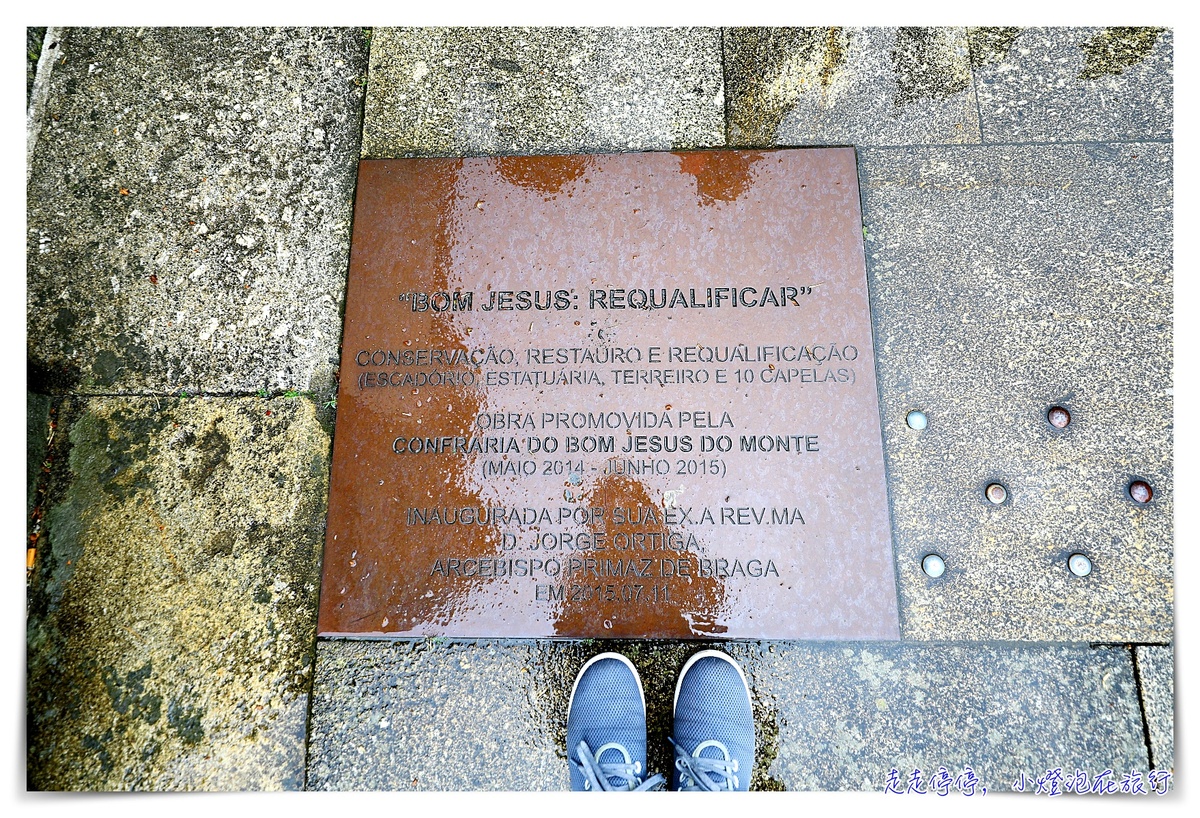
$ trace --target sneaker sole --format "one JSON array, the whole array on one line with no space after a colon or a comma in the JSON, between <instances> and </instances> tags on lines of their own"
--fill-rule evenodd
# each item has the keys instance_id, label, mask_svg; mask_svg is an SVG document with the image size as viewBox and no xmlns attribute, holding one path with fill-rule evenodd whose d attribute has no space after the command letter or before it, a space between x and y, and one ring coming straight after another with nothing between
<instances>
[{"instance_id":1,"label":"sneaker sole","mask_svg":"<svg viewBox=\"0 0 1200 818\"><path fill-rule=\"evenodd\" d=\"M607 652L598 655L586 662L579 672L572 688L569 702L567 718L569 723L571 710L573 706L575 694L579 684L584 674L590 666L603 659L615 659L627 666L632 673L640 696L643 712L645 712L645 699L640 676L636 668L628 658L621 654L613 652Z\"/></svg>"},{"instance_id":2,"label":"sneaker sole","mask_svg":"<svg viewBox=\"0 0 1200 818\"><path fill-rule=\"evenodd\" d=\"M748 698L752 702L752 698L746 677L739 663L723 651L715 650L704 650L690 657L681 670L677 683L673 703L673 717L677 706L683 680L691 666L701 659L707 657L716 657L726 662L734 667L742 682Z\"/></svg>"}]
</instances>

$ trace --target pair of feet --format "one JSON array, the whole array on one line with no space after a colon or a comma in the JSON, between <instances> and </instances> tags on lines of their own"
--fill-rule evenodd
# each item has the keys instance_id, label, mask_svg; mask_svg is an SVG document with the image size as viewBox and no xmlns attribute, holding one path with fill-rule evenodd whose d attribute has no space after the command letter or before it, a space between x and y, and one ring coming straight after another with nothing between
<instances>
[{"instance_id":1,"label":"pair of feet","mask_svg":"<svg viewBox=\"0 0 1200 818\"><path fill-rule=\"evenodd\" d=\"M748 684L739 665L723 651L707 650L692 656L682 668L675 692L672 742L676 762L670 787L675 790L746 791L749 787L755 752L754 725ZM625 657L616 653L603 653L589 660L580 671L572 691L567 720L567 744L572 790L660 790L666 782L663 775L650 776L646 768L646 713L644 693L635 666Z\"/></svg>"}]
</instances>

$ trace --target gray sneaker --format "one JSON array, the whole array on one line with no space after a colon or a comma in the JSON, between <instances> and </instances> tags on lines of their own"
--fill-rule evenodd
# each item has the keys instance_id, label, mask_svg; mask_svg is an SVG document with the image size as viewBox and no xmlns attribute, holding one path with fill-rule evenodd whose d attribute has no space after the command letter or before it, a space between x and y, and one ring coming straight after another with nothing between
<instances>
[{"instance_id":1,"label":"gray sneaker","mask_svg":"<svg viewBox=\"0 0 1200 818\"><path fill-rule=\"evenodd\" d=\"M742 670L736 661L720 650L705 650L691 657L682 669L675 691L673 735L671 742L675 749L675 771L673 775L673 789L687 791L748 791L755 758L755 732L749 688Z\"/></svg>"},{"instance_id":2,"label":"gray sneaker","mask_svg":"<svg viewBox=\"0 0 1200 818\"><path fill-rule=\"evenodd\" d=\"M626 657L616 653L603 653L589 660L580 671L572 690L567 719L567 746L570 769L571 789L575 791L626 791L660 789L666 782L661 774L646 779L646 713L643 689L636 669Z\"/></svg>"}]
</instances>

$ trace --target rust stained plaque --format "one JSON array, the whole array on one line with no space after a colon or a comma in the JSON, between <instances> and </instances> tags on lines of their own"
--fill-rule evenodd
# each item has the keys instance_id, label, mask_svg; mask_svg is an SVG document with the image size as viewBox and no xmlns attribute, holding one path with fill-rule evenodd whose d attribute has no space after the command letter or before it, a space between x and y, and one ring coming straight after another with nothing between
<instances>
[{"instance_id":1,"label":"rust stained plaque","mask_svg":"<svg viewBox=\"0 0 1200 818\"><path fill-rule=\"evenodd\" d=\"M360 166L345 323L319 628L323 635L415 635L898 639L898 620L855 161L852 148L573 156L363 161Z\"/></svg>"}]
</instances>

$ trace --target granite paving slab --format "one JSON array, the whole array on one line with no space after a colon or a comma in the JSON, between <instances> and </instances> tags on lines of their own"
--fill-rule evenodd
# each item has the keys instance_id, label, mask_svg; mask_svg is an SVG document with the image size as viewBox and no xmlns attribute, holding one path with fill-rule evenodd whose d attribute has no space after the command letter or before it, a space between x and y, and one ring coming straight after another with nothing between
<instances>
[{"instance_id":1,"label":"granite paving slab","mask_svg":"<svg viewBox=\"0 0 1200 818\"><path fill-rule=\"evenodd\" d=\"M29 378L34 391L98 393L239 392L333 389L367 59L367 42L361 29L316 30L71 28L62 30L28 188L27 307Z\"/></svg>"},{"instance_id":2,"label":"granite paving slab","mask_svg":"<svg viewBox=\"0 0 1200 818\"><path fill-rule=\"evenodd\" d=\"M790 789L883 789L893 768L903 786L913 782L913 769L924 770L927 788L941 766L956 780L970 767L981 790L1008 791L1023 777L1030 782L1058 768L1069 778L1079 769L1091 776L1105 771L1149 773L1130 655L1126 648L1054 645L845 644L839 645L781 645L774 650L748 645L745 656L757 693L779 724L779 752L770 767L770 777ZM950 789L965 795L965 780Z\"/></svg>"},{"instance_id":3,"label":"granite paving slab","mask_svg":"<svg viewBox=\"0 0 1200 818\"><path fill-rule=\"evenodd\" d=\"M329 462L329 439L312 402L304 398L246 399L67 398L58 402L51 482L29 599L27 786L39 790L295 790L303 786L306 724Z\"/></svg>"},{"instance_id":4,"label":"granite paving slab","mask_svg":"<svg viewBox=\"0 0 1200 818\"><path fill-rule=\"evenodd\" d=\"M720 30L701 28L384 28L374 30L361 154L368 158L387 158L423 155L532 154L684 149L724 145L725 132Z\"/></svg>"},{"instance_id":5,"label":"granite paving slab","mask_svg":"<svg viewBox=\"0 0 1200 818\"><path fill-rule=\"evenodd\" d=\"M1172 151L1168 144L1117 144L860 150L868 276L872 300L904 638L927 640L984 640L1169 642L1173 634ZM922 559L933 552L948 566L938 579L921 571ZM1149 483L1153 497L1145 504L1133 501L1128 488L1138 479ZM1091 560L1091 574L1077 577L1067 567L1074 552ZM1048 421L1054 406L1068 410L1071 423L1059 429ZM928 426L919 432L905 423L910 410L924 411ZM994 504L984 494L993 482L1003 487Z\"/></svg>"},{"instance_id":6,"label":"granite paving slab","mask_svg":"<svg viewBox=\"0 0 1200 818\"><path fill-rule=\"evenodd\" d=\"M511 645L494 642L468 646L432 641L369 642L321 640L317 645L317 673L314 678L307 785L310 790L529 790L566 788L565 754L556 746L553 730L532 701L540 669L531 663L537 654L531 644Z\"/></svg>"},{"instance_id":7,"label":"granite paving slab","mask_svg":"<svg viewBox=\"0 0 1200 818\"><path fill-rule=\"evenodd\" d=\"M818 28L729 28L724 33L730 145L744 146L849 144L856 145L897 145L979 143L980 129L965 28L856 28L822 27Z\"/></svg>"},{"instance_id":8,"label":"granite paving slab","mask_svg":"<svg viewBox=\"0 0 1200 818\"><path fill-rule=\"evenodd\" d=\"M1143 710L1150 740L1151 764L1154 768L1174 772L1175 763L1174 746L1175 711L1174 646L1156 646L1142 645L1135 648L1137 665L1140 680Z\"/></svg>"},{"instance_id":9,"label":"granite paving slab","mask_svg":"<svg viewBox=\"0 0 1200 818\"><path fill-rule=\"evenodd\" d=\"M1171 139L1173 131L1173 31L1161 28L1056 28L973 29L972 53L984 142L1054 142Z\"/></svg>"},{"instance_id":10,"label":"granite paving slab","mask_svg":"<svg viewBox=\"0 0 1200 818\"><path fill-rule=\"evenodd\" d=\"M928 773L928 783L943 765L964 796L972 771L977 781L975 794L1010 789L1022 772L1031 782L1049 769L1148 773L1131 658L1128 649L1056 645L917 645L894 643L780 643L731 643L726 649L743 663L751 683L756 717L758 754L751 787L761 790L884 790L893 767L904 787L916 767ZM318 644L308 787L326 790L566 789L565 722L570 687L584 660L604 650L621 650L638 666L647 698L649 770L667 770L671 699L676 675L688 656L703 647L672 642L498 642L466 643L425 640L389 644L325 640Z\"/></svg>"}]
</instances>

